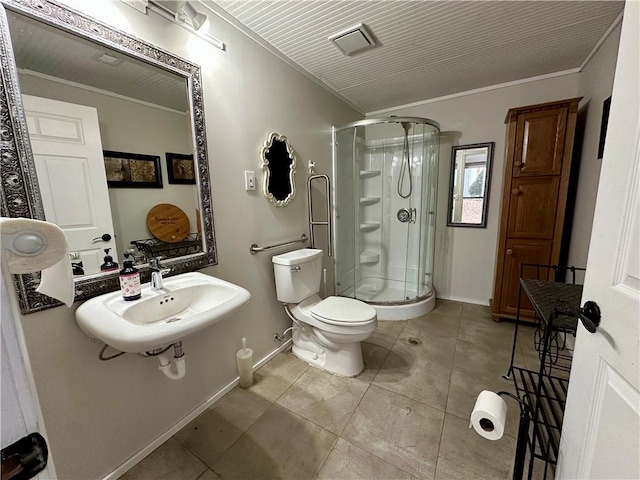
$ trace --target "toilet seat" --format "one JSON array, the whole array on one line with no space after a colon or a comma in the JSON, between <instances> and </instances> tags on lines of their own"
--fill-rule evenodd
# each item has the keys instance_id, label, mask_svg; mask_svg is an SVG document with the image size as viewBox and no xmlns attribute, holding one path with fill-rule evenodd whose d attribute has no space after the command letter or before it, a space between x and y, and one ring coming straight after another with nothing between
<instances>
[{"instance_id":1,"label":"toilet seat","mask_svg":"<svg viewBox=\"0 0 640 480\"><path fill-rule=\"evenodd\" d=\"M316 304L310 311L312 317L322 322L334 325L362 325L376 320L376 312L374 308L361 301L344 297L330 296Z\"/></svg>"}]
</instances>

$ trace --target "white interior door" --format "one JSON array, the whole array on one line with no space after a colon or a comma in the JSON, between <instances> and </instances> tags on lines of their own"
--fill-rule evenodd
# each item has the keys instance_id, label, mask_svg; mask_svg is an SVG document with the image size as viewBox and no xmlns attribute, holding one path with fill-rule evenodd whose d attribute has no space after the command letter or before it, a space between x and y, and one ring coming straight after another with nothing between
<instances>
[{"instance_id":1,"label":"white interior door","mask_svg":"<svg viewBox=\"0 0 640 480\"><path fill-rule=\"evenodd\" d=\"M67 236L71 252L76 252L82 261L85 274L98 273L104 256L104 249L109 247L111 256L118 258L110 206L97 112L95 108L32 96L22 95L27 122L46 219L62 228ZM106 241L99 239L106 233L112 238Z\"/></svg>"},{"instance_id":2,"label":"white interior door","mask_svg":"<svg viewBox=\"0 0 640 480\"><path fill-rule=\"evenodd\" d=\"M639 119L640 93L639 70L640 2L627 1L625 6L624 17L612 97L612 102L583 293L583 302L590 300L598 303L602 316L601 323L595 334L588 333L582 326L578 328L561 441L557 478L585 479L590 478L613 478L640 479L640 374L639 370L640 290L640 215L639 201L640 151L640 123Z\"/></svg>"},{"instance_id":3,"label":"white interior door","mask_svg":"<svg viewBox=\"0 0 640 480\"><path fill-rule=\"evenodd\" d=\"M14 310L15 301L10 301L8 287L11 283L5 281L5 276L0 275L0 315L1 345L0 404L1 408L0 427L1 440L0 445L3 450L28 435L38 431L46 440L47 436L28 358L24 338L18 319L18 314ZM46 468L34 478L42 480L56 478L52 455L50 449ZM5 459L6 463L3 467L3 479L5 475L5 469L12 461Z\"/></svg>"}]
</instances>

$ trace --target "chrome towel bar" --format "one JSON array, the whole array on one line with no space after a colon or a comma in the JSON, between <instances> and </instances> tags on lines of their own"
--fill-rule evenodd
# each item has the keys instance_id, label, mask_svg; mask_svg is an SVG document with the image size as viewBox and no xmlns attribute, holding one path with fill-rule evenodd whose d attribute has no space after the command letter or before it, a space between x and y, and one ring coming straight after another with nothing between
<instances>
[{"instance_id":1,"label":"chrome towel bar","mask_svg":"<svg viewBox=\"0 0 640 480\"><path fill-rule=\"evenodd\" d=\"M308 239L307 234L303 234L299 239L294 240L273 245L267 246L262 247L255 243L250 246L250 253L254 255L257 253L274 248L285 246L293 244L300 242L305 243Z\"/></svg>"}]
</instances>

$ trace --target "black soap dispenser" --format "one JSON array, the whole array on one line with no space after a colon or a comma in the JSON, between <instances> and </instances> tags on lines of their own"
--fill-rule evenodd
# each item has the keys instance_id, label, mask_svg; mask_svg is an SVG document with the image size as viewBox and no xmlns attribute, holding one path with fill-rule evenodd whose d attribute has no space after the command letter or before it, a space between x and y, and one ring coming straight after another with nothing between
<instances>
[{"instance_id":1,"label":"black soap dispenser","mask_svg":"<svg viewBox=\"0 0 640 480\"><path fill-rule=\"evenodd\" d=\"M128 258L129 254L125 253L125 259L123 263L124 268L120 271L119 280L124 301L131 301L141 298L141 287L139 270L133 266L133 261Z\"/></svg>"},{"instance_id":2,"label":"black soap dispenser","mask_svg":"<svg viewBox=\"0 0 640 480\"><path fill-rule=\"evenodd\" d=\"M114 262L112 256L109 255L109 248L104 249L104 253L105 251L104 263L100 266L100 270L104 272L117 270L120 268L119 267L118 263Z\"/></svg>"}]
</instances>

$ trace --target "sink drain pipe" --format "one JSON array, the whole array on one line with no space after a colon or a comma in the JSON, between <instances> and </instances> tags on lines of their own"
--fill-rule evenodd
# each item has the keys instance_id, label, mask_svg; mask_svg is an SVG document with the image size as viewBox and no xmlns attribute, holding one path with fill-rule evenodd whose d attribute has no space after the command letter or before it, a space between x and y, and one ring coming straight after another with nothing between
<instances>
[{"instance_id":1,"label":"sink drain pipe","mask_svg":"<svg viewBox=\"0 0 640 480\"><path fill-rule=\"evenodd\" d=\"M186 368L184 356L182 349L182 341L173 344L174 350L174 355L173 360L164 352L158 355L157 354L160 364L159 368L166 377L173 380L178 380L184 377L186 373Z\"/></svg>"}]
</instances>

